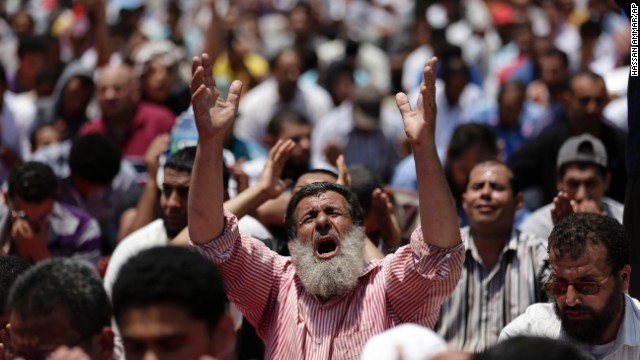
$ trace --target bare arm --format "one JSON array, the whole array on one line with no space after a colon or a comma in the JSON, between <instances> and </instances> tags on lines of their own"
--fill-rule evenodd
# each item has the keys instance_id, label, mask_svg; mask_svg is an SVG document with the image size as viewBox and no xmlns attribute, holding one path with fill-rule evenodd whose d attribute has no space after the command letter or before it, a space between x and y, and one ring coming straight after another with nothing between
<instances>
[{"instance_id":1,"label":"bare arm","mask_svg":"<svg viewBox=\"0 0 640 360\"><path fill-rule=\"evenodd\" d=\"M461 241L458 225L458 220L453 199L438 157L435 144L435 124L436 116L435 87L437 59L432 57L425 66L423 80L416 108L412 109L405 93L396 94L396 102L403 118L404 128L413 150L415 157L420 208L420 215L423 237L425 243L444 248L449 248L458 245Z\"/></svg>"},{"instance_id":2,"label":"bare arm","mask_svg":"<svg viewBox=\"0 0 640 360\"><path fill-rule=\"evenodd\" d=\"M199 136L189 192L188 223L190 238L195 244L203 244L219 236L224 228L224 212L223 208L224 194L223 180L221 171L223 164L222 153L225 134L231 131L236 115L242 86L241 81L234 81L231 85L227 101L221 98L212 75L212 61L206 53L199 57L194 57L192 65L192 78L190 87L195 118Z\"/></svg>"}]
</instances>

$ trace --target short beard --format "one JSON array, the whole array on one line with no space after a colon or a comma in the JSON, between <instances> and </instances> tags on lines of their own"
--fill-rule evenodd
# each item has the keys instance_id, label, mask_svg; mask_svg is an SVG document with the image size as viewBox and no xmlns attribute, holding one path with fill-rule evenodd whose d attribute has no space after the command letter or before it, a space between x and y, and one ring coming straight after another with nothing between
<instances>
[{"instance_id":1,"label":"short beard","mask_svg":"<svg viewBox=\"0 0 640 360\"><path fill-rule=\"evenodd\" d=\"M306 290L324 300L341 296L355 289L363 267L364 259L363 251L365 234L363 227L354 226L340 242L340 253L329 259L316 259L313 241L305 243L297 239L292 240L289 245L292 260L296 268L296 272Z\"/></svg>"},{"instance_id":2,"label":"short beard","mask_svg":"<svg viewBox=\"0 0 640 360\"><path fill-rule=\"evenodd\" d=\"M578 305L573 307L563 306L563 311L561 312L556 301L554 301L554 309L556 313L561 320L562 328L570 338L582 343L590 345L595 345L619 313L624 311L624 295L621 284L617 278L615 278L616 286L614 290L608 298L602 310L596 313L592 308L582 305ZM582 311L591 315L591 318L580 320L569 320L565 314L569 308L572 310Z\"/></svg>"}]
</instances>

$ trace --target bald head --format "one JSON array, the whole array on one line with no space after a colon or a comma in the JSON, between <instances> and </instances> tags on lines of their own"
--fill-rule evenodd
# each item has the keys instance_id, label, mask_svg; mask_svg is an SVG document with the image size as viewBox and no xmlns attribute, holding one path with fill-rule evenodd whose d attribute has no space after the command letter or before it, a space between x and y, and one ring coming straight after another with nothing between
<instances>
[{"instance_id":1,"label":"bald head","mask_svg":"<svg viewBox=\"0 0 640 360\"><path fill-rule=\"evenodd\" d=\"M106 66L101 71L97 83L97 96L100 108L103 118L107 121L120 121L132 120L139 100L139 94L138 83L134 76L132 67L125 65Z\"/></svg>"}]
</instances>

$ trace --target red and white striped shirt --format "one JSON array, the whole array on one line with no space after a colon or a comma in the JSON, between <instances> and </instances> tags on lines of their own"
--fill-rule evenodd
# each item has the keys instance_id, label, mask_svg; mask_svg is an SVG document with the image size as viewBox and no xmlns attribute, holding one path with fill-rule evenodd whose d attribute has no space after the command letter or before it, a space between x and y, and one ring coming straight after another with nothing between
<instances>
[{"instance_id":1,"label":"red and white striped shirt","mask_svg":"<svg viewBox=\"0 0 640 360\"><path fill-rule=\"evenodd\" d=\"M438 318L440 306L454 289L459 279L464 258L464 248L462 244L450 249L443 249L423 243L421 230L417 229L412 235L410 244L401 248L395 253L367 264L354 291L344 296L323 303L315 296L305 291L296 273L290 258L281 256L270 250L261 242L239 233L236 217L229 213L225 213L225 227L222 236L196 248L219 266L222 272L228 297L255 327L258 334L265 342L266 350L265 359L358 359L367 340L374 335L402 323L415 323L432 329Z\"/></svg>"}]
</instances>

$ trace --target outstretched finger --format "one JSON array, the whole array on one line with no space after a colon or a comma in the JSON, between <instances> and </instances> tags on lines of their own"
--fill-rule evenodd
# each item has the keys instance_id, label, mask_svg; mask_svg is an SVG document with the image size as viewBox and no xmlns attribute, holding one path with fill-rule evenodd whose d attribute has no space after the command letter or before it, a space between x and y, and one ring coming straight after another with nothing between
<instances>
[{"instance_id":1,"label":"outstretched finger","mask_svg":"<svg viewBox=\"0 0 640 360\"><path fill-rule=\"evenodd\" d=\"M420 89L420 96L418 100L417 107L420 112L424 112L425 109L432 109L431 111L435 110L435 84L437 76L436 72L437 66L437 57L433 57L427 61L423 70L423 78Z\"/></svg>"},{"instance_id":2,"label":"outstretched finger","mask_svg":"<svg viewBox=\"0 0 640 360\"><path fill-rule=\"evenodd\" d=\"M204 73L204 69L199 64L197 67L193 69L192 78L190 84L190 91L193 97L196 92L201 86L204 86L203 75Z\"/></svg>"},{"instance_id":3,"label":"outstretched finger","mask_svg":"<svg viewBox=\"0 0 640 360\"><path fill-rule=\"evenodd\" d=\"M412 111L411 107L409 103L409 100L406 94L402 92L396 94L396 104L403 118L407 115Z\"/></svg>"},{"instance_id":4,"label":"outstretched finger","mask_svg":"<svg viewBox=\"0 0 640 360\"><path fill-rule=\"evenodd\" d=\"M200 57L196 56L195 55L192 59L192 68L191 70L192 76L194 75L198 67L202 66L202 61Z\"/></svg>"},{"instance_id":5,"label":"outstretched finger","mask_svg":"<svg viewBox=\"0 0 640 360\"><path fill-rule=\"evenodd\" d=\"M231 85L229 89L229 92L227 98L227 102L230 103L237 109L239 105L240 96L242 91L242 86L243 86L242 82L238 80L234 80Z\"/></svg>"},{"instance_id":6,"label":"outstretched finger","mask_svg":"<svg viewBox=\"0 0 640 360\"><path fill-rule=\"evenodd\" d=\"M336 163L338 170L338 176L337 183L341 185L345 186L349 188L351 187L351 176L345 161L344 156L343 154L342 154L338 156Z\"/></svg>"},{"instance_id":7,"label":"outstretched finger","mask_svg":"<svg viewBox=\"0 0 640 360\"><path fill-rule=\"evenodd\" d=\"M201 56L202 64L202 66L204 70L204 78L205 84L208 88L212 88L215 87L215 80L213 76L213 71L212 66L213 68L212 60L207 53L203 53Z\"/></svg>"}]
</instances>

